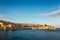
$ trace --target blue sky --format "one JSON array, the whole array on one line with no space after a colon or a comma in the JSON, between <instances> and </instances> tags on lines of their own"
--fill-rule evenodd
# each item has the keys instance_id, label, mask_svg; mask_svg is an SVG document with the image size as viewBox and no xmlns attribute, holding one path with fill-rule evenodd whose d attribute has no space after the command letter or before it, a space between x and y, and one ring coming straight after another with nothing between
<instances>
[{"instance_id":1,"label":"blue sky","mask_svg":"<svg viewBox=\"0 0 60 40\"><path fill-rule=\"evenodd\" d=\"M0 17L1 15L0 19L6 20L19 23L29 23L42 24L55 25L53 26L59 27L60 25L60 0L0 0Z\"/></svg>"}]
</instances>

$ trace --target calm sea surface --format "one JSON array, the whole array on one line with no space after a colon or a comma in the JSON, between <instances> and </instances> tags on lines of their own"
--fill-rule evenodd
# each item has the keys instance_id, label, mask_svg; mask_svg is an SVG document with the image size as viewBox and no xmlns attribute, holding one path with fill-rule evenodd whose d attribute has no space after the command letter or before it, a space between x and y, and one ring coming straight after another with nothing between
<instances>
[{"instance_id":1,"label":"calm sea surface","mask_svg":"<svg viewBox=\"0 0 60 40\"><path fill-rule=\"evenodd\" d=\"M0 40L60 40L60 30L17 30L15 31L8 31L2 32L4 31L0 32Z\"/></svg>"}]
</instances>

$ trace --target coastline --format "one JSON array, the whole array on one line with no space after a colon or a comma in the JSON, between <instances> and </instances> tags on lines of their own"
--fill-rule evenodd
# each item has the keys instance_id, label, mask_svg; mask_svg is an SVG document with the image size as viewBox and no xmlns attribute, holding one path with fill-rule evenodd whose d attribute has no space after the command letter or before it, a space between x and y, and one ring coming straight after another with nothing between
<instances>
[{"instance_id":1,"label":"coastline","mask_svg":"<svg viewBox=\"0 0 60 40\"><path fill-rule=\"evenodd\" d=\"M22 30L27 29L28 29L32 30L30 29L35 30L55 30L57 29L53 26L44 24L45 25L37 24L31 24L25 23L27 24L22 23L24 24L18 23L9 22L1 20L0 21L0 30L5 31L6 31L10 30L8 31L17 30L24 29Z\"/></svg>"}]
</instances>

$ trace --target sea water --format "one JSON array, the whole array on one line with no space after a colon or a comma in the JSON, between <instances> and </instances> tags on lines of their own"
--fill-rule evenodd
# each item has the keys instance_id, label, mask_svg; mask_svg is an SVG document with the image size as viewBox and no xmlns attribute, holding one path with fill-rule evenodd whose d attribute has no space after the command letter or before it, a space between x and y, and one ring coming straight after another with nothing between
<instances>
[{"instance_id":1,"label":"sea water","mask_svg":"<svg viewBox=\"0 0 60 40\"><path fill-rule=\"evenodd\" d=\"M0 34L0 40L60 40L60 30L18 30L14 31L1 31Z\"/></svg>"}]
</instances>

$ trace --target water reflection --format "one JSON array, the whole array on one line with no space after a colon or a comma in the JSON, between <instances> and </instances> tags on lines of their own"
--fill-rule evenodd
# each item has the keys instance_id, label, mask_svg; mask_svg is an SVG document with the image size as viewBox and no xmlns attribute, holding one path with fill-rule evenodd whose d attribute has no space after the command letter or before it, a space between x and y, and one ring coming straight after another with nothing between
<instances>
[{"instance_id":1,"label":"water reflection","mask_svg":"<svg viewBox=\"0 0 60 40\"><path fill-rule=\"evenodd\" d=\"M46 31L40 30L19 30L15 31L4 31L6 32L2 31L0 33L0 40L60 40L60 31L54 31L44 30Z\"/></svg>"}]
</instances>

